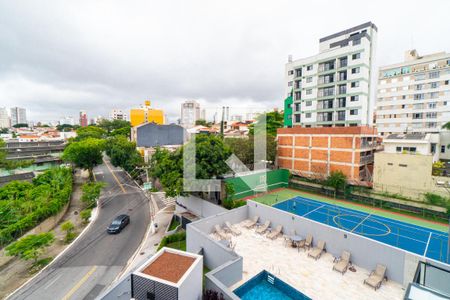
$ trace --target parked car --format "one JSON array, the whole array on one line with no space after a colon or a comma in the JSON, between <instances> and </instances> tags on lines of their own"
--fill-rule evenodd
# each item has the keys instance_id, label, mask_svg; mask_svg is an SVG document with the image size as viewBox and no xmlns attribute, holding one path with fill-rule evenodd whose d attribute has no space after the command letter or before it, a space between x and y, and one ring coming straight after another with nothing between
<instances>
[{"instance_id":1,"label":"parked car","mask_svg":"<svg viewBox=\"0 0 450 300\"><path fill-rule=\"evenodd\" d=\"M120 233L130 222L130 218L128 215L124 214L117 216L107 228L107 232L112 234L116 233Z\"/></svg>"}]
</instances>

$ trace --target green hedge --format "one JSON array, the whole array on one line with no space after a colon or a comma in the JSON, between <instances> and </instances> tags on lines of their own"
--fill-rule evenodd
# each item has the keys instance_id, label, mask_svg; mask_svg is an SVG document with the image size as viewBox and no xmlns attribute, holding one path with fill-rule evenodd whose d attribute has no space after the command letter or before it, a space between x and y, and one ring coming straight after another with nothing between
<instances>
[{"instance_id":1,"label":"green hedge","mask_svg":"<svg viewBox=\"0 0 450 300\"><path fill-rule=\"evenodd\" d=\"M12 182L0 188L0 247L3 247L16 239L34 227L47 218L58 213L69 201L72 191L72 174L71 169L62 167L48 170L34 179L32 184L26 184L23 182Z\"/></svg>"},{"instance_id":2,"label":"green hedge","mask_svg":"<svg viewBox=\"0 0 450 300\"><path fill-rule=\"evenodd\" d=\"M166 236L162 239L158 248L158 250L159 250L168 244L170 244L172 243L186 240L186 232L184 231L180 231L182 232L175 233L171 235L167 236Z\"/></svg>"}]
</instances>

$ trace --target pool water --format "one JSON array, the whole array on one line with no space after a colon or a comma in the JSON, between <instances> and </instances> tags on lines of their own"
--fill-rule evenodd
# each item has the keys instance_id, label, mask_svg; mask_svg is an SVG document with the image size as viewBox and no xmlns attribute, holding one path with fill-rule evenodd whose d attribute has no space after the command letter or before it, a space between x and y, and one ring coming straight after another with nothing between
<instances>
[{"instance_id":1,"label":"pool water","mask_svg":"<svg viewBox=\"0 0 450 300\"><path fill-rule=\"evenodd\" d=\"M233 292L243 300L306 300L311 299L304 295L297 290L292 287L265 270L264 270L258 274L238 288Z\"/></svg>"}]
</instances>

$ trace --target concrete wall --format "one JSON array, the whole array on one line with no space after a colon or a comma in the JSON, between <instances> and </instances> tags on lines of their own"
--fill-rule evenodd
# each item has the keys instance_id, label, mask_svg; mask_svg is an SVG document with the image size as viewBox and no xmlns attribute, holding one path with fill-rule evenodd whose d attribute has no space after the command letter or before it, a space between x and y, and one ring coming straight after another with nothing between
<instances>
[{"instance_id":1,"label":"concrete wall","mask_svg":"<svg viewBox=\"0 0 450 300\"><path fill-rule=\"evenodd\" d=\"M188 196L186 197L177 197L177 202L185 206L188 210L192 212L198 216L204 218L224 212L228 211L228 210L220 206L194 196ZM184 209L177 205L176 212L183 212Z\"/></svg>"},{"instance_id":2,"label":"concrete wall","mask_svg":"<svg viewBox=\"0 0 450 300\"><path fill-rule=\"evenodd\" d=\"M423 195L428 192L435 193L447 197L449 192L443 187L436 185L436 180L432 174L432 167L433 159L432 155L424 155L396 153L379 152L375 154L375 162L373 176L373 186L376 191L402 195L408 197L419 200L423 200Z\"/></svg>"},{"instance_id":3,"label":"concrete wall","mask_svg":"<svg viewBox=\"0 0 450 300\"><path fill-rule=\"evenodd\" d=\"M351 259L353 263L368 270L373 270L378 262L387 266L387 276L392 280L403 283L406 251L380 243L371 239L342 230L280 210L248 200L249 212L249 216L256 215L260 217L260 222L271 221L271 226L282 225L285 232L289 232L294 229L298 235L305 236L312 233L313 237L313 244L316 245L319 239L326 242L326 250L334 256L340 256L343 250L349 251L352 255Z\"/></svg>"},{"instance_id":4,"label":"concrete wall","mask_svg":"<svg viewBox=\"0 0 450 300\"><path fill-rule=\"evenodd\" d=\"M202 299L202 292L203 288L202 284L203 276L203 260L201 259L196 261L193 269L192 269L184 280L179 288L178 295L178 299L182 300L187 299L198 300Z\"/></svg>"},{"instance_id":5,"label":"concrete wall","mask_svg":"<svg viewBox=\"0 0 450 300\"><path fill-rule=\"evenodd\" d=\"M240 298L233 293L229 288L233 284L242 279L243 262L242 257L238 257L233 261L231 261L207 273L205 280L206 280L205 285L206 289L217 291L219 295L222 294L225 300L236 300ZM239 280L235 280L239 277L234 275L240 274Z\"/></svg>"}]
</instances>

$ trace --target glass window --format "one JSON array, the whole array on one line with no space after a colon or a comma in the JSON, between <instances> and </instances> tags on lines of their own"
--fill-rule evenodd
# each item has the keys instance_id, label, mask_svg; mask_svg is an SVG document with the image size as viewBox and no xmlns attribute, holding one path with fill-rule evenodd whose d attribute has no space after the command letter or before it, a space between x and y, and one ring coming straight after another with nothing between
<instances>
[{"instance_id":1,"label":"glass window","mask_svg":"<svg viewBox=\"0 0 450 300\"><path fill-rule=\"evenodd\" d=\"M288 75L293 75L294 74L294 70L289 70L288 73Z\"/></svg>"},{"instance_id":2,"label":"glass window","mask_svg":"<svg viewBox=\"0 0 450 300\"><path fill-rule=\"evenodd\" d=\"M308 95L312 94L312 89L307 89L306 92L307 96Z\"/></svg>"},{"instance_id":3,"label":"glass window","mask_svg":"<svg viewBox=\"0 0 450 300\"><path fill-rule=\"evenodd\" d=\"M297 123L301 121L300 114L295 114L295 122L297 122Z\"/></svg>"},{"instance_id":4,"label":"glass window","mask_svg":"<svg viewBox=\"0 0 450 300\"><path fill-rule=\"evenodd\" d=\"M396 152L401 152L402 151L402 147L397 146L396 148Z\"/></svg>"},{"instance_id":5,"label":"glass window","mask_svg":"<svg viewBox=\"0 0 450 300\"><path fill-rule=\"evenodd\" d=\"M313 82L312 81L313 78L311 77L307 77L306 80L307 83Z\"/></svg>"},{"instance_id":6,"label":"glass window","mask_svg":"<svg viewBox=\"0 0 450 300\"><path fill-rule=\"evenodd\" d=\"M426 78L425 75L425 73L420 73L422 74L415 74L414 76L416 81L423 80Z\"/></svg>"},{"instance_id":7,"label":"glass window","mask_svg":"<svg viewBox=\"0 0 450 300\"><path fill-rule=\"evenodd\" d=\"M352 60L360 59L361 55L361 53L356 53L352 55Z\"/></svg>"},{"instance_id":8,"label":"glass window","mask_svg":"<svg viewBox=\"0 0 450 300\"><path fill-rule=\"evenodd\" d=\"M311 106L312 105L312 101L306 101L305 104L307 106Z\"/></svg>"},{"instance_id":9,"label":"glass window","mask_svg":"<svg viewBox=\"0 0 450 300\"><path fill-rule=\"evenodd\" d=\"M357 109L354 109L350 110L350 115L358 115L358 110Z\"/></svg>"},{"instance_id":10,"label":"glass window","mask_svg":"<svg viewBox=\"0 0 450 300\"><path fill-rule=\"evenodd\" d=\"M307 118L311 118L311 113L306 113L305 116Z\"/></svg>"},{"instance_id":11,"label":"glass window","mask_svg":"<svg viewBox=\"0 0 450 300\"><path fill-rule=\"evenodd\" d=\"M353 40L353 45L357 45L361 44L361 39L358 38L358 39Z\"/></svg>"},{"instance_id":12,"label":"glass window","mask_svg":"<svg viewBox=\"0 0 450 300\"><path fill-rule=\"evenodd\" d=\"M446 146L445 145L441 145L441 153L445 153Z\"/></svg>"},{"instance_id":13,"label":"glass window","mask_svg":"<svg viewBox=\"0 0 450 300\"><path fill-rule=\"evenodd\" d=\"M307 67L307 71L311 71L313 69L313 65L308 65Z\"/></svg>"},{"instance_id":14,"label":"glass window","mask_svg":"<svg viewBox=\"0 0 450 300\"><path fill-rule=\"evenodd\" d=\"M429 77L430 79L435 78L439 78L439 71L434 71L429 73Z\"/></svg>"},{"instance_id":15,"label":"glass window","mask_svg":"<svg viewBox=\"0 0 450 300\"><path fill-rule=\"evenodd\" d=\"M288 82L288 87L291 87L293 84L293 82L291 81Z\"/></svg>"},{"instance_id":16,"label":"glass window","mask_svg":"<svg viewBox=\"0 0 450 300\"><path fill-rule=\"evenodd\" d=\"M351 82L351 86L352 88L359 87L359 81L353 81L355 82Z\"/></svg>"},{"instance_id":17,"label":"glass window","mask_svg":"<svg viewBox=\"0 0 450 300\"><path fill-rule=\"evenodd\" d=\"M358 67L354 68L352 68L352 74L356 74L360 72L360 68Z\"/></svg>"},{"instance_id":18,"label":"glass window","mask_svg":"<svg viewBox=\"0 0 450 300\"><path fill-rule=\"evenodd\" d=\"M354 95L353 97L352 95L350 101L353 102L360 100L359 99L359 95Z\"/></svg>"},{"instance_id":19,"label":"glass window","mask_svg":"<svg viewBox=\"0 0 450 300\"><path fill-rule=\"evenodd\" d=\"M433 88L438 88L439 84L438 82L432 82L431 84L430 82L430 87Z\"/></svg>"}]
</instances>

